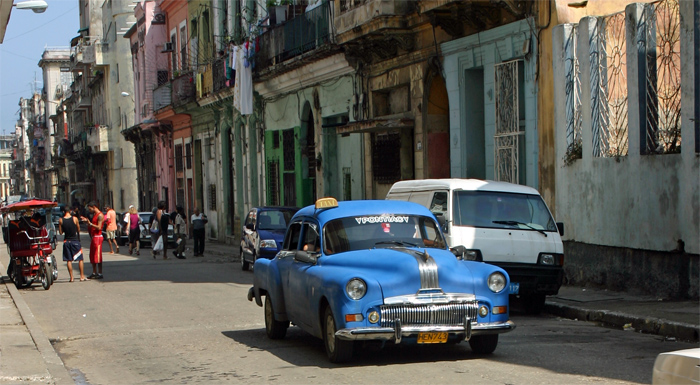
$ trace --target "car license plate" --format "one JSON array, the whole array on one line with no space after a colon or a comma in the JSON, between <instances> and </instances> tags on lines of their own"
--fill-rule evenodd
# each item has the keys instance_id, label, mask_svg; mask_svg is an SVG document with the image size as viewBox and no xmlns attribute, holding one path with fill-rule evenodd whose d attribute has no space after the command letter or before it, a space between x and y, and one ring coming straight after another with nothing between
<instances>
[{"instance_id":1,"label":"car license plate","mask_svg":"<svg viewBox=\"0 0 700 385\"><path fill-rule=\"evenodd\" d=\"M440 343L447 343L448 333L446 332L422 332L418 334L418 338L417 343L423 344Z\"/></svg>"},{"instance_id":2,"label":"car license plate","mask_svg":"<svg viewBox=\"0 0 700 385\"><path fill-rule=\"evenodd\" d=\"M519 290L520 284L511 282L510 285L510 290L509 294L514 295L519 294Z\"/></svg>"}]
</instances>

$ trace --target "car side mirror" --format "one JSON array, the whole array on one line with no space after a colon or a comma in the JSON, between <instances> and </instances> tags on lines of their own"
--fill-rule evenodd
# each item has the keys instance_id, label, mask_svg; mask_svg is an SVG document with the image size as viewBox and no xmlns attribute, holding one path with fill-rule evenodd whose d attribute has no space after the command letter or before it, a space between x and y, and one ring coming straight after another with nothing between
<instances>
[{"instance_id":1,"label":"car side mirror","mask_svg":"<svg viewBox=\"0 0 700 385\"><path fill-rule=\"evenodd\" d=\"M560 235L560 236L564 236L564 226L563 222L557 222L556 224L558 231Z\"/></svg>"},{"instance_id":2,"label":"car side mirror","mask_svg":"<svg viewBox=\"0 0 700 385\"><path fill-rule=\"evenodd\" d=\"M312 265L316 265L317 261L317 253L310 253L306 251L301 250L297 250L295 253L294 258L295 261L298 261L303 263L307 263Z\"/></svg>"},{"instance_id":3,"label":"car side mirror","mask_svg":"<svg viewBox=\"0 0 700 385\"><path fill-rule=\"evenodd\" d=\"M462 246L463 245L459 245L454 247L450 248L450 250L458 259L463 260L465 259L465 255L467 250L466 247Z\"/></svg>"}]
</instances>

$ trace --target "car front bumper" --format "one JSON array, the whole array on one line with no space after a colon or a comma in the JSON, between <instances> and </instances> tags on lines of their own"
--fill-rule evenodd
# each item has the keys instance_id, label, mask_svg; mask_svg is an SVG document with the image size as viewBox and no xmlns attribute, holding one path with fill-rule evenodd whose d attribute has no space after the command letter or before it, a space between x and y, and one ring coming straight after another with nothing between
<instances>
[{"instance_id":1,"label":"car front bumper","mask_svg":"<svg viewBox=\"0 0 700 385\"><path fill-rule=\"evenodd\" d=\"M474 335L498 334L508 332L514 330L516 326L511 320L503 322L474 324L470 322L466 322L462 325L409 325L403 326L399 323L394 327L373 327L351 328L341 329L336 332L337 337L344 340L375 340L401 342L402 338L416 336L420 333L431 332L446 332L467 341Z\"/></svg>"}]
</instances>

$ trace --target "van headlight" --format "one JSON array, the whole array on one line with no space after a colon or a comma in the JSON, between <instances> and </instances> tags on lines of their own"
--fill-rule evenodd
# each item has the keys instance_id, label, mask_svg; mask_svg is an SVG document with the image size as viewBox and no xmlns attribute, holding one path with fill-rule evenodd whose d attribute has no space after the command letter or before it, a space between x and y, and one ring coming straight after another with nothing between
<instances>
[{"instance_id":1,"label":"van headlight","mask_svg":"<svg viewBox=\"0 0 700 385\"><path fill-rule=\"evenodd\" d=\"M507 282L506 278L502 273L498 272L494 272L489 276L488 281L488 285L489 289L495 293L501 292L505 287Z\"/></svg>"},{"instance_id":2,"label":"van headlight","mask_svg":"<svg viewBox=\"0 0 700 385\"><path fill-rule=\"evenodd\" d=\"M367 288L366 283L362 279L356 278L352 278L354 279L349 280L346 286L346 292L349 298L354 300L358 300L362 298L366 294Z\"/></svg>"}]
</instances>

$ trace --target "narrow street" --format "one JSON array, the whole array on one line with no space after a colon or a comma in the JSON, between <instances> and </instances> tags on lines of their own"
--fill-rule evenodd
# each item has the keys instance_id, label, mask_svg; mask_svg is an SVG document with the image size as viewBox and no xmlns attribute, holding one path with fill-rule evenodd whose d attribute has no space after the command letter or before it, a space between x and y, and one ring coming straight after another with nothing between
<instances>
[{"instance_id":1,"label":"narrow street","mask_svg":"<svg viewBox=\"0 0 700 385\"><path fill-rule=\"evenodd\" d=\"M511 315L518 327L513 333L502 335L496 352L490 356L475 356L467 344L448 346L391 346L382 350L358 349L351 363L341 366L328 363L321 341L292 326L284 340L272 342L265 335L262 309L245 298L254 274L242 271L235 258L209 255L204 258L154 260L146 248L139 257L128 255L122 246L120 255L105 253L104 280L70 283L64 262L60 266L58 281L47 292L37 285L19 291L77 384L209 383L400 383L405 384L450 383L514 384L650 383L653 361L659 352L693 347L692 344L664 342L662 337L602 328L591 323L568 320L545 315L537 316ZM6 266L9 258L4 247L0 251L1 262ZM88 262L85 274L92 273ZM61 259L60 246L56 254Z\"/></svg>"}]
</instances>

